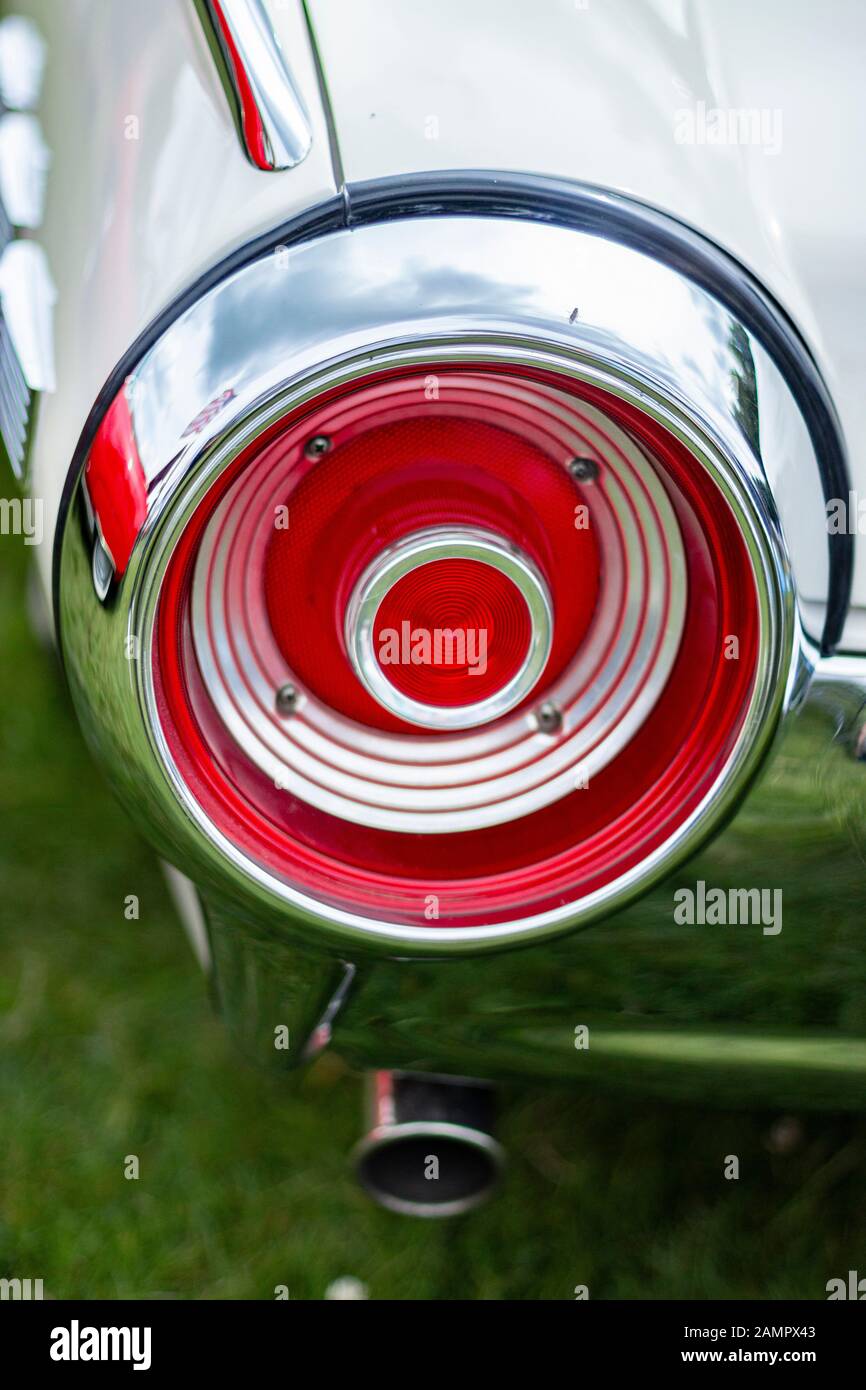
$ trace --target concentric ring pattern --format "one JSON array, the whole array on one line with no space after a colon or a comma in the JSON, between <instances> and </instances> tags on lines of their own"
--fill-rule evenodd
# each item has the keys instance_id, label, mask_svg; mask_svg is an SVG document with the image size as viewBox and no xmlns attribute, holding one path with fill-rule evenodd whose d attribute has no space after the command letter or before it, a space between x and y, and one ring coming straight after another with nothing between
<instances>
[{"instance_id":1,"label":"concentric ring pattern","mask_svg":"<svg viewBox=\"0 0 866 1390\"><path fill-rule=\"evenodd\" d=\"M278 450L254 459L225 491L205 526L195 562L191 599L193 644L205 689L233 742L265 776L309 806L349 823L404 834L460 834L524 818L568 795L604 770L638 734L664 690L680 647L688 598L688 572L680 526L659 470L639 441L595 405L544 381L463 370L437 373L435 400L425 400L420 412L456 427L467 417L513 433L569 481L575 537L590 528L599 554L596 595L585 636L560 670L536 680L530 698L500 718L460 732L401 727L379 728L347 716L290 666L262 600L271 546L291 544L294 495L336 465L341 453L375 428L395 430L419 417L419 378L382 380L329 403L285 432ZM557 595L586 582L576 558L573 570L542 575L557 611ZM342 591L333 595L334 627L341 630L356 574L347 573ZM289 718L275 705L275 691L289 685L297 693ZM310 438L325 438L328 451L318 460L309 457ZM558 715L551 728L538 717L541 701ZM483 468L475 459L466 462L474 487ZM278 596L290 623L293 595ZM503 527L502 546L515 543Z\"/></svg>"}]
</instances>

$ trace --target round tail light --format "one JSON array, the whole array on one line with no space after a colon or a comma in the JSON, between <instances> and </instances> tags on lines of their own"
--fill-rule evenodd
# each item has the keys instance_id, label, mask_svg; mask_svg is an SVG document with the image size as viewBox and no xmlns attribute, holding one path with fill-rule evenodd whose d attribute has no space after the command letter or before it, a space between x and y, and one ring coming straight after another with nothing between
<instances>
[{"instance_id":1,"label":"round tail light","mask_svg":"<svg viewBox=\"0 0 866 1390\"><path fill-rule=\"evenodd\" d=\"M719 828L751 783L808 667L809 649L796 621L791 565L769 483L795 460L798 495L825 546L816 438L828 439L833 424L814 425L820 383L769 304L747 322L757 292L739 282L715 293L717 261L691 242L667 265L673 229L655 257L646 238L660 219L634 208L616 225L586 190L572 194L586 224L539 221L521 193L512 215L423 212L377 218L366 204L353 227L324 232L315 217L301 240L260 253L218 278L156 335L103 416L84 461L77 526L65 525L58 573L66 666L78 708L114 777L161 851L206 889L212 903L241 905L248 919L350 952L356 944L434 955L553 936L608 912L644 890Z\"/></svg>"},{"instance_id":2,"label":"round tail light","mask_svg":"<svg viewBox=\"0 0 866 1390\"><path fill-rule=\"evenodd\" d=\"M171 558L159 603L154 675L163 730L174 758L209 818L253 859L322 903L389 923L454 928L499 924L576 904L649 857L678 831L710 791L741 731L753 689L759 628L754 570L742 531L720 491L673 433L613 395L547 371L429 364L364 380L294 412L238 457L200 502Z\"/></svg>"}]
</instances>

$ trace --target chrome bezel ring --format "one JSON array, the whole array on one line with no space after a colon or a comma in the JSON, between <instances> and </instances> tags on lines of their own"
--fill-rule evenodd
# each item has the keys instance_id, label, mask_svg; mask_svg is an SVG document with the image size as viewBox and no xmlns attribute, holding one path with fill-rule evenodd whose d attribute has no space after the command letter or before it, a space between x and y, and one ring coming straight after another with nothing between
<instances>
[{"instance_id":1,"label":"chrome bezel ring","mask_svg":"<svg viewBox=\"0 0 866 1390\"><path fill-rule=\"evenodd\" d=\"M498 719L520 703L532 690L547 663L553 638L553 612L548 586L529 558L500 537L471 527L439 527L412 534L382 551L361 575L347 605L345 624L346 647L357 676L378 702L397 717L426 729L466 729ZM500 688L482 700L459 706L434 705L414 700L389 681L376 654L374 639L375 619L386 596L400 579L422 566L443 559L470 559L495 569L510 579L526 605L530 622L530 639L521 665Z\"/></svg>"}]
</instances>

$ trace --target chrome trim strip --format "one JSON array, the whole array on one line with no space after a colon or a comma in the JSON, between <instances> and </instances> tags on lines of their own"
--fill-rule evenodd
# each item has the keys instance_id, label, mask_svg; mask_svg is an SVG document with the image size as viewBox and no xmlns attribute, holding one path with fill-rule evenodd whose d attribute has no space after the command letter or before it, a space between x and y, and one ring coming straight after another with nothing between
<instances>
[{"instance_id":1,"label":"chrome trim strip","mask_svg":"<svg viewBox=\"0 0 866 1390\"><path fill-rule=\"evenodd\" d=\"M270 19L262 0L195 0L229 96L242 144L251 163L262 171L279 171L293 168L304 160L312 145L312 132L308 117Z\"/></svg>"}]
</instances>

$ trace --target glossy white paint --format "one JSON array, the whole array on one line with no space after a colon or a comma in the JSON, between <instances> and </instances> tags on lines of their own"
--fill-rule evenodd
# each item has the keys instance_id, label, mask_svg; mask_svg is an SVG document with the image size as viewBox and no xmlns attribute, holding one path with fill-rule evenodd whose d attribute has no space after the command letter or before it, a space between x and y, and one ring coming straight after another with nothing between
<instances>
[{"instance_id":1,"label":"glossy white paint","mask_svg":"<svg viewBox=\"0 0 866 1390\"><path fill-rule=\"evenodd\" d=\"M39 118L52 159L44 225L36 235L46 251L58 294L55 317L57 391L42 397L31 462L31 489L45 504L45 542L37 549L43 587L50 588L53 533L62 484L81 428L104 381L136 336L167 303L208 267L245 241L334 193L330 153L309 35L299 0L273 4L273 17L313 127L313 146L303 163L286 175L263 174L246 162L192 0L23 0L15 8L35 20L47 43L47 65Z\"/></svg>"},{"instance_id":2,"label":"glossy white paint","mask_svg":"<svg viewBox=\"0 0 866 1390\"><path fill-rule=\"evenodd\" d=\"M489 168L548 173L600 184L638 197L700 229L750 267L783 304L809 341L840 409L857 485L866 496L866 340L860 329L866 309L866 245L863 186L866 110L860 94L866 46L866 9L859 0L760 0L543 0L438 0L435 5L393 0L309 0L347 179L353 181L436 168ZM244 159L191 0L22 0L15 9L35 18L48 43L46 86L39 117L53 160L42 241L58 291L56 314L57 391L42 400L32 464L33 490L45 500L46 538L39 559L43 583L50 581L52 524L72 448L97 392L118 358L155 313L202 271L250 237L335 191L324 118L301 0L266 0L314 128L313 149L299 167L281 174L258 173ZM805 521L822 499L794 462L782 485L784 520L806 601L820 600L826 561L806 539ZM754 112L753 143L708 143L716 109L728 127L738 112ZM866 547L859 547L850 642L866 648Z\"/></svg>"}]
</instances>

